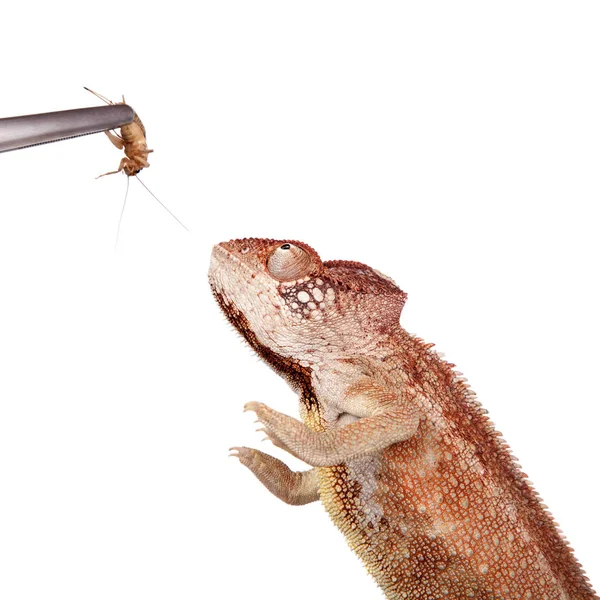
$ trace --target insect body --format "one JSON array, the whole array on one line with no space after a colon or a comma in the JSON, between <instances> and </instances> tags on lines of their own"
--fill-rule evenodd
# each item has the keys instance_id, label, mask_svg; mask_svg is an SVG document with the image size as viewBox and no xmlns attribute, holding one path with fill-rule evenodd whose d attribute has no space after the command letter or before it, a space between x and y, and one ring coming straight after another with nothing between
<instances>
[{"instance_id":1,"label":"insect body","mask_svg":"<svg viewBox=\"0 0 600 600\"><path fill-rule=\"evenodd\" d=\"M142 169L150 166L148 162L148 155L154 150L148 149L146 139L146 131L142 122L137 113L134 113L133 121L127 125L123 125L120 129L120 133L109 131L104 131L113 145L120 150L124 150L125 156L121 160L119 167L116 171L107 172L99 176L114 174L122 171L129 177L137 175ZM108 104L125 104L125 99L123 95L123 102L116 103L93 91L86 87L83 88L96 96Z\"/></svg>"},{"instance_id":2,"label":"insect body","mask_svg":"<svg viewBox=\"0 0 600 600\"><path fill-rule=\"evenodd\" d=\"M148 156L154 150L148 149L146 141L146 130L139 116L134 112L133 121L126 125L121 126L119 134L109 130L105 132L112 144L120 150L124 150L126 156L122 158L118 169L98 176L98 178L123 171L129 178L134 176L140 183L152 196L184 229L188 230L186 226L170 211L142 181L137 174L143 169L150 166L147 160ZM117 231L117 243L119 235L120 228L129 190L129 179L127 179L127 185ZM125 104L124 95L122 102L116 103L84 86L84 88L108 104Z\"/></svg>"}]
</instances>

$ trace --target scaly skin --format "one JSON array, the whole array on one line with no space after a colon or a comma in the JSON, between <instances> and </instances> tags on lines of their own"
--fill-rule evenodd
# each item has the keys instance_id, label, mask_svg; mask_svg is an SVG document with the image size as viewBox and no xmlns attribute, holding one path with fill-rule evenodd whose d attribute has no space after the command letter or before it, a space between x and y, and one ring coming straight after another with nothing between
<instances>
[{"instance_id":1,"label":"scaly skin","mask_svg":"<svg viewBox=\"0 0 600 600\"><path fill-rule=\"evenodd\" d=\"M389 278L362 264L342 261L322 262L315 251L300 242L246 239L221 243L214 248L209 276L214 295L226 315L254 349L299 393L302 422L253 401L244 408L255 412L269 440L314 468L302 473L293 473L281 462L255 449L231 449L270 491L289 504L303 504L319 499L389 599L584 600L599 600L558 528L461 375L420 340L403 331L398 321L406 296Z\"/></svg>"}]
</instances>

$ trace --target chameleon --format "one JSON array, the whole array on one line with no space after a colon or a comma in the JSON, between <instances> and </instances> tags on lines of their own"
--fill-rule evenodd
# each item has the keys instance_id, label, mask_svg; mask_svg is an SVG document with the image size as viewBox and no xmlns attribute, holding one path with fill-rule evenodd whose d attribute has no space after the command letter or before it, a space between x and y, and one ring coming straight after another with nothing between
<instances>
[{"instance_id":1,"label":"chameleon","mask_svg":"<svg viewBox=\"0 0 600 600\"><path fill-rule=\"evenodd\" d=\"M406 332L399 321L407 296L392 279L365 264L351 261L322 261L314 249L300 241L248 238L219 243L213 248L209 272L211 291L226 317L251 346L298 394L301 421L256 402L248 402L243 410L254 412L268 440L312 467L296 473L281 461L256 449L235 446L231 451L271 493L292 506L320 501L388 599L575 600L599 599L560 530L461 373L421 339Z\"/></svg>"}]
</instances>

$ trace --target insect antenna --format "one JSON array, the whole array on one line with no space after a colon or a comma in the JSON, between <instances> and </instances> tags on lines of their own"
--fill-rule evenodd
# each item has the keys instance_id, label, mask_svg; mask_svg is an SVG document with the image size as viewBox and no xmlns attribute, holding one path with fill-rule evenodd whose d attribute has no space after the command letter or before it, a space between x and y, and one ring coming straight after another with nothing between
<instances>
[{"instance_id":1,"label":"insect antenna","mask_svg":"<svg viewBox=\"0 0 600 600\"><path fill-rule=\"evenodd\" d=\"M118 246L120 230L124 212L128 195L129 185L129 177L127 177L126 193L124 199L119 219L117 231L115 245L115 252Z\"/></svg>"},{"instance_id":2,"label":"insect antenna","mask_svg":"<svg viewBox=\"0 0 600 600\"><path fill-rule=\"evenodd\" d=\"M84 86L83 86L85 90L91 93L106 103L110 105L111 105L115 103L100 94Z\"/></svg>"},{"instance_id":3,"label":"insect antenna","mask_svg":"<svg viewBox=\"0 0 600 600\"><path fill-rule=\"evenodd\" d=\"M159 200L156 196L143 182L138 175L135 175L136 178L140 183L152 196L178 223L187 231L189 232L189 230L171 211L168 207Z\"/></svg>"}]
</instances>

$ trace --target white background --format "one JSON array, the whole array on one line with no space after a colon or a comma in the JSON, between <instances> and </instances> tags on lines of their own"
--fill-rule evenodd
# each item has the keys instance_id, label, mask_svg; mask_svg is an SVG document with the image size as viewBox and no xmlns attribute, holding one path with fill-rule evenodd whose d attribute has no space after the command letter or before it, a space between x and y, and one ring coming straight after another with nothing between
<instances>
[{"instance_id":1,"label":"white background","mask_svg":"<svg viewBox=\"0 0 600 600\"><path fill-rule=\"evenodd\" d=\"M3 599L324 598L377 598L381 595L318 504L294 509L276 500L227 454L229 445L253 445L271 451L241 407L252 398L297 416L295 395L239 341L220 315L205 281L211 246L220 240L248 236L302 239L325 257L361 260L392 276L410 296L402 320L407 329L436 344L466 375L568 537L593 582L600 587L598 555L599 306L597 207L600 185L600 7L597 2L269 2L255 1L182 3L49 3L3 8L1 117L97 105L83 84L117 100L124 94L146 125L152 156L141 178L192 231L188 234L132 179L117 251L113 243L127 180L121 174L97 180L94 176L117 167L121 154L101 135L0 155L0 595Z\"/></svg>"}]
</instances>

